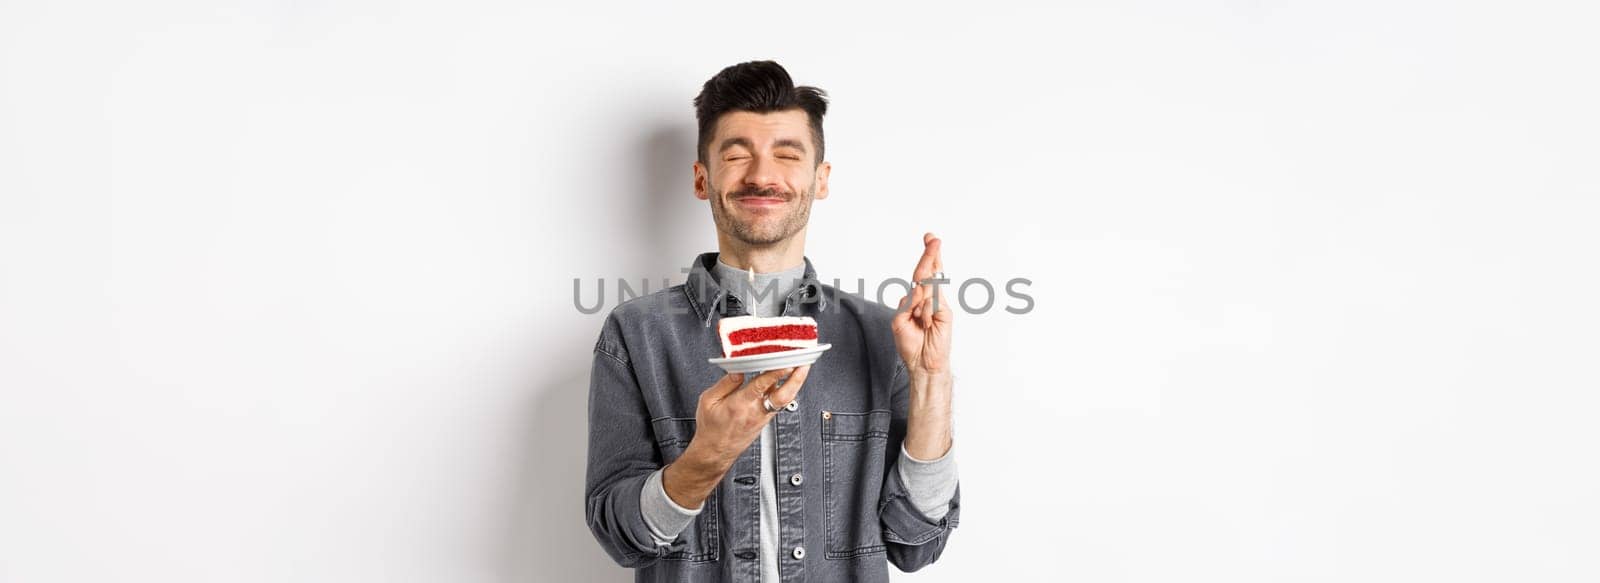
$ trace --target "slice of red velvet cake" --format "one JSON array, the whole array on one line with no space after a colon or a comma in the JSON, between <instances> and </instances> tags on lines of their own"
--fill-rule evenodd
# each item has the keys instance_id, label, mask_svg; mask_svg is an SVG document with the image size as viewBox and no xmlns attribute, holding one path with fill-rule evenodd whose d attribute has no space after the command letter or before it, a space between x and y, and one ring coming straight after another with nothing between
<instances>
[{"instance_id":1,"label":"slice of red velvet cake","mask_svg":"<svg viewBox=\"0 0 1600 583\"><path fill-rule=\"evenodd\" d=\"M745 356L813 347L818 345L817 325L812 317L772 317L738 316L720 319L719 332L725 357Z\"/></svg>"}]
</instances>

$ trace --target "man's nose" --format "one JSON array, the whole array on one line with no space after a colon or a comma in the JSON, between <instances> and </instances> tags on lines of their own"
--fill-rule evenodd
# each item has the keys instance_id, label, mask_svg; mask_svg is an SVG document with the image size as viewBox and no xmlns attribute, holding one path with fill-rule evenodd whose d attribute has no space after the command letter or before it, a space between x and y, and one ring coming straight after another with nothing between
<instances>
[{"instance_id":1,"label":"man's nose","mask_svg":"<svg viewBox=\"0 0 1600 583\"><path fill-rule=\"evenodd\" d=\"M744 182L747 187L760 188L777 188L781 186L779 167L774 159L764 156L754 156L751 162L746 168Z\"/></svg>"}]
</instances>

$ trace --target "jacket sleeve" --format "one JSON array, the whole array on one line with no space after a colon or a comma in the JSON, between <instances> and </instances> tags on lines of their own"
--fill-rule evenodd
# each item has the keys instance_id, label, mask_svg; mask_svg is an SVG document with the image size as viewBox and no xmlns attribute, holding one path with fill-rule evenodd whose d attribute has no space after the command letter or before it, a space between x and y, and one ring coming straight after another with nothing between
<instances>
[{"instance_id":1,"label":"jacket sleeve","mask_svg":"<svg viewBox=\"0 0 1600 583\"><path fill-rule=\"evenodd\" d=\"M586 499L585 512L587 525L605 552L621 566L631 568L648 566L666 554L683 547L686 543L677 540L673 545L657 545L641 511L641 494L649 476L662 465L653 437L648 411L613 312L607 319L594 349L588 401L588 441L585 491Z\"/></svg>"},{"instance_id":2,"label":"jacket sleeve","mask_svg":"<svg viewBox=\"0 0 1600 583\"><path fill-rule=\"evenodd\" d=\"M917 509L899 471L900 453L907 430L909 407L909 377L902 363L897 363L891 384L893 409L888 449L885 459L893 460L887 470L880 496L879 514L889 562L904 572L914 572L936 561L942 553L952 530L958 525L960 512L960 488L958 482L950 499L948 512L938 520L933 520Z\"/></svg>"}]
</instances>

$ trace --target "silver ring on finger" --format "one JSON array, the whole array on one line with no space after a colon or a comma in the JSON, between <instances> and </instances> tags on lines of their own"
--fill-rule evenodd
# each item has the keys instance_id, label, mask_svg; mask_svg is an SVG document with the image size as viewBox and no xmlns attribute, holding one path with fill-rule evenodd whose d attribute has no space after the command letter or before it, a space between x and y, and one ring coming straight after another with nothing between
<instances>
[{"instance_id":1,"label":"silver ring on finger","mask_svg":"<svg viewBox=\"0 0 1600 583\"><path fill-rule=\"evenodd\" d=\"M763 396L763 405L767 413L775 413L782 409L780 407L776 407L772 402L769 397Z\"/></svg>"}]
</instances>

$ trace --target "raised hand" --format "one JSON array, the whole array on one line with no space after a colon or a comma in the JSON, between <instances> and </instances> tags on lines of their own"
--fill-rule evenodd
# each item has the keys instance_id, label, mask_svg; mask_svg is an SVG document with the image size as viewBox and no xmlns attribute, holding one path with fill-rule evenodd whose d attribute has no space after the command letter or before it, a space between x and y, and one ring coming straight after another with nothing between
<instances>
[{"instance_id":1,"label":"raised hand","mask_svg":"<svg viewBox=\"0 0 1600 583\"><path fill-rule=\"evenodd\" d=\"M911 293L901 300L897 313L892 322L893 333L899 354L912 375L935 375L948 374L950 361L952 310L942 291L936 285L919 284L913 286ZM942 241L930 232L923 236L924 250L912 274L912 282L920 282L930 279L943 270L941 255Z\"/></svg>"}]
</instances>

